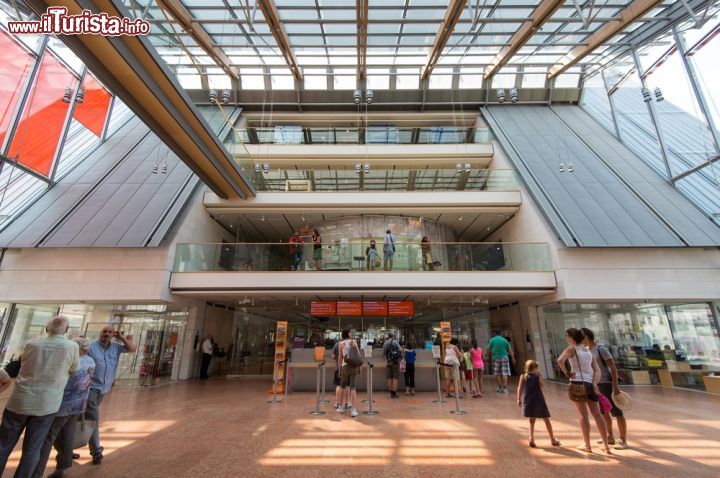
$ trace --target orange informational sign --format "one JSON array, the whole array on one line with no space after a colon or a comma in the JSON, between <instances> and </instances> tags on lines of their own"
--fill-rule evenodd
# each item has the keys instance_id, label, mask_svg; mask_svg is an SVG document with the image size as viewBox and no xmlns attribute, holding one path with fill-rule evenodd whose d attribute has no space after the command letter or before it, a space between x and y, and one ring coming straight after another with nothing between
<instances>
[{"instance_id":1,"label":"orange informational sign","mask_svg":"<svg viewBox=\"0 0 720 478\"><path fill-rule=\"evenodd\" d=\"M324 360L325 354L325 348L322 346L317 346L315 347L314 348L314 360L318 362L322 362Z\"/></svg>"},{"instance_id":2,"label":"orange informational sign","mask_svg":"<svg viewBox=\"0 0 720 478\"><path fill-rule=\"evenodd\" d=\"M414 316L414 301L388 301L388 315L392 317L410 317Z\"/></svg>"},{"instance_id":3,"label":"orange informational sign","mask_svg":"<svg viewBox=\"0 0 720 478\"><path fill-rule=\"evenodd\" d=\"M363 311L363 316L388 316L388 305L387 301L363 301L362 305Z\"/></svg>"},{"instance_id":4,"label":"orange informational sign","mask_svg":"<svg viewBox=\"0 0 720 478\"><path fill-rule=\"evenodd\" d=\"M276 326L275 349L275 361L285 361L287 354L288 323L285 321L278 321ZM287 363L284 362L276 367L276 375L274 378L277 384L277 393L284 393L284 381Z\"/></svg>"},{"instance_id":5,"label":"orange informational sign","mask_svg":"<svg viewBox=\"0 0 720 478\"><path fill-rule=\"evenodd\" d=\"M310 315L313 316L319 317L336 316L336 301L311 301L310 308Z\"/></svg>"},{"instance_id":6,"label":"orange informational sign","mask_svg":"<svg viewBox=\"0 0 720 478\"><path fill-rule=\"evenodd\" d=\"M451 322L440 322L441 344L441 357L445 358L445 352L446 348L449 344L452 338L451 327Z\"/></svg>"},{"instance_id":7,"label":"orange informational sign","mask_svg":"<svg viewBox=\"0 0 720 478\"><path fill-rule=\"evenodd\" d=\"M361 316L363 310L362 305L362 301L356 300L352 301L337 301L336 312L338 316Z\"/></svg>"}]
</instances>

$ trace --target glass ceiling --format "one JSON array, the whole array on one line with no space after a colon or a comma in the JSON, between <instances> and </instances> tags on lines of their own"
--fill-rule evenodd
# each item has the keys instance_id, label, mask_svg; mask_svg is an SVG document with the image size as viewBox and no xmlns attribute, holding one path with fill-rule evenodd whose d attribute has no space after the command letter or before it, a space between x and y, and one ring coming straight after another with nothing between
<instances>
[{"instance_id":1,"label":"glass ceiling","mask_svg":"<svg viewBox=\"0 0 720 478\"><path fill-rule=\"evenodd\" d=\"M275 0L279 17L304 78L304 89L354 89L357 63L356 4L355 0ZM369 0L367 52L368 87L376 89L417 89L419 77L430 53L449 4L448 0ZM181 0L190 13L239 72L241 89L294 89L296 85L275 39L256 0ZM541 2L537 0L468 0L430 78L429 89L480 88L484 70ZM575 47L581 45L603 25L618 18L619 13L633 0L568 0L528 41L494 78L491 87L544 87L547 70ZM231 88L231 81L196 42L154 2L146 0L124 0L130 13L153 23L150 39L185 88ZM653 29L655 23L677 18L679 1L666 0L581 60L578 64L559 77L556 86L578 87L581 74L606 64L627 49L630 37Z\"/></svg>"}]
</instances>

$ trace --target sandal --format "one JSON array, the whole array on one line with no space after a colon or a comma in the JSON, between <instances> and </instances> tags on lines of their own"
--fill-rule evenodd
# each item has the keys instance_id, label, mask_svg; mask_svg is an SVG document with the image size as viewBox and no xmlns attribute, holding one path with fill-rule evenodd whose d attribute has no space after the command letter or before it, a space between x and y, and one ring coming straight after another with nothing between
<instances>
[{"instance_id":1,"label":"sandal","mask_svg":"<svg viewBox=\"0 0 720 478\"><path fill-rule=\"evenodd\" d=\"M588 446L581 445L575 448L578 450L581 451L588 453L592 453L592 448Z\"/></svg>"},{"instance_id":2,"label":"sandal","mask_svg":"<svg viewBox=\"0 0 720 478\"><path fill-rule=\"evenodd\" d=\"M551 441L552 446L561 446L561 442L559 440L555 439Z\"/></svg>"},{"instance_id":3,"label":"sandal","mask_svg":"<svg viewBox=\"0 0 720 478\"><path fill-rule=\"evenodd\" d=\"M532 448L536 448L536 444L535 444L534 440L529 440L529 446Z\"/></svg>"}]
</instances>

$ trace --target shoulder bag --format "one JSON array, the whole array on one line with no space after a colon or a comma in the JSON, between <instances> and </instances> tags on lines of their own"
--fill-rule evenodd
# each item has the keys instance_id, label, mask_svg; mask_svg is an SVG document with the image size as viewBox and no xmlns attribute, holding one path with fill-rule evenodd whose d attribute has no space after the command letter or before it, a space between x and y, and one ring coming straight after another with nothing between
<instances>
[{"instance_id":1,"label":"shoulder bag","mask_svg":"<svg viewBox=\"0 0 720 478\"><path fill-rule=\"evenodd\" d=\"M582 402L587 400L587 389L584 382L583 377L581 366L578 355L577 350L578 349L574 349L576 359L578 363L581 382L575 382L571 381L569 385L568 394L571 401Z\"/></svg>"},{"instance_id":2,"label":"shoulder bag","mask_svg":"<svg viewBox=\"0 0 720 478\"><path fill-rule=\"evenodd\" d=\"M354 367L358 367L362 366L362 359L358 350L357 345L354 340L352 340L349 349L345 358L345 363L350 366Z\"/></svg>"}]
</instances>

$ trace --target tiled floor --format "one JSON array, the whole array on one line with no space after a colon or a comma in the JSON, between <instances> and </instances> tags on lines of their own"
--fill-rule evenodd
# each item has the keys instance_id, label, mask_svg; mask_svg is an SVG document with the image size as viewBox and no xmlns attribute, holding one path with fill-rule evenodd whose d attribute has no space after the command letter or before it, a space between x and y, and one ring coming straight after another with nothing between
<instances>
[{"instance_id":1,"label":"tiled floor","mask_svg":"<svg viewBox=\"0 0 720 478\"><path fill-rule=\"evenodd\" d=\"M335 414L330 405L323 405L326 415L315 418L307 413L315 407L314 394L300 393L289 396L283 404L267 404L268 379L213 379L206 382L190 381L148 390L117 388L103 402L102 441L107 454L102 466L90 465L85 451L68 476L77 477L235 477L266 476L333 477L376 476L399 477L579 477L720 477L720 398L688 391L648 387L627 387L635 403L628 415L631 449L608 456L578 452L575 448L581 441L573 405L567 400L565 386L548 384L546 394L556 432L563 446L551 447L541 422L536 437L538 449L527 447L527 422L522 418L513 393L504 396L493 391L490 379L485 382L487 398L462 400L467 416L451 415L454 404L434 405L435 394L426 393L391 401L385 393L376 393L377 416L352 418ZM10 459L7 477L20 456L16 450ZM598 438L593 425L593 441Z\"/></svg>"}]
</instances>

